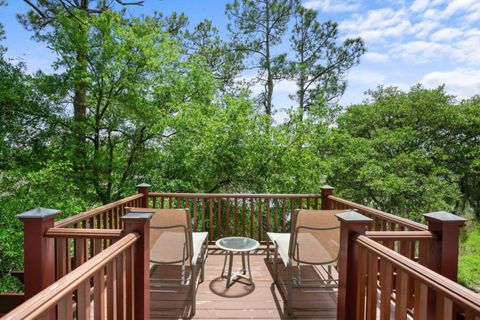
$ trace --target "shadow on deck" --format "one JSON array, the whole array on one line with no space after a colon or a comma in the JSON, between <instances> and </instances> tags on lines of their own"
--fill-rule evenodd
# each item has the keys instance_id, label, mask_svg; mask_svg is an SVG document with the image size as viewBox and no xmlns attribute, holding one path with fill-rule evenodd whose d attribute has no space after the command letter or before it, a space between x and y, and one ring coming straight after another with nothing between
<instances>
[{"instance_id":1,"label":"shadow on deck","mask_svg":"<svg viewBox=\"0 0 480 320\"><path fill-rule=\"evenodd\" d=\"M249 284L247 280L240 280L233 284L230 288L226 289L226 279L221 277L224 258L224 253L214 247L210 247L209 254L205 268L205 280L200 285L197 292L196 313L193 319L336 319L336 311L337 297L336 293L322 292L312 292L307 289L294 289L293 296L294 317L287 317L284 304L285 300L277 285L273 284L272 269L266 258L266 248L261 248L251 253L251 265L254 285ZM169 291L161 291L151 288L151 319L181 319L188 314L191 304L188 298L188 290L183 288ZM239 267L241 260L239 256L234 258L234 268ZM286 272L280 274L281 279L286 279ZM161 271L155 271L152 275L153 282L157 273Z\"/></svg>"}]
</instances>

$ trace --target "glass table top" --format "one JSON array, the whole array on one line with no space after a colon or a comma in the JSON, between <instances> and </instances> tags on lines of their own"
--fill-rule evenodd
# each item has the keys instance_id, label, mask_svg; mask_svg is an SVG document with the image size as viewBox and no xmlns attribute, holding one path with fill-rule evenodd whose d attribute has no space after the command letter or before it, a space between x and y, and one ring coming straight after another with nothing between
<instances>
[{"instance_id":1,"label":"glass table top","mask_svg":"<svg viewBox=\"0 0 480 320\"><path fill-rule=\"evenodd\" d=\"M256 250L259 246L259 242L253 239L245 237L226 237L228 238L223 238L216 241L216 246L224 250L229 251L233 251L238 252Z\"/></svg>"}]
</instances>

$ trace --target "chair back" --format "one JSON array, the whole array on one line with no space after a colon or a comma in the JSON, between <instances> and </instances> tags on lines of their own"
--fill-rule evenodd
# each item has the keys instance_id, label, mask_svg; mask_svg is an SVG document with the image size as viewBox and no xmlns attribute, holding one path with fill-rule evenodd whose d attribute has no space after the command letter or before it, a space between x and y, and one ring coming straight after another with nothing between
<instances>
[{"instance_id":1,"label":"chair back","mask_svg":"<svg viewBox=\"0 0 480 320\"><path fill-rule=\"evenodd\" d=\"M150 262L157 264L167 264L184 263L191 264L193 253L193 248L192 231L190 213L189 209L174 209L130 208L131 211L153 212L154 213L150 222Z\"/></svg>"},{"instance_id":2,"label":"chair back","mask_svg":"<svg viewBox=\"0 0 480 320\"><path fill-rule=\"evenodd\" d=\"M340 244L340 224L335 215L346 210L295 210L292 221L292 229L289 248L289 255L295 262L310 264L327 264L335 262L338 258Z\"/></svg>"}]
</instances>

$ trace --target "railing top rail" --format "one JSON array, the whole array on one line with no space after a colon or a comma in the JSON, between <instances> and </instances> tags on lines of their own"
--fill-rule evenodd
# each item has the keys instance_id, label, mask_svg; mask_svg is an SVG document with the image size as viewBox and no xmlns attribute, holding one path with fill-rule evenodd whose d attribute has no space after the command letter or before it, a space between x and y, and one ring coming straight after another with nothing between
<instances>
[{"instance_id":1,"label":"railing top rail","mask_svg":"<svg viewBox=\"0 0 480 320\"><path fill-rule=\"evenodd\" d=\"M43 314L58 303L63 297L73 292L81 284L89 279L98 271L136 242L139 237L137 233L130 233L125 236L108 248L98 254L91 259L40 292L6 315L1 320L28 319L33 319Z\"/></svg>"},{"instance_id":2,"label":"railing top rail","mask_svg":"<svg viewBox=\"0 0 480 320\"><path fill-rule=\"evenodd\" d=\"M45 234L46 237L61 238L86 238L93 239L91 238L109 239L113 239L121 237L123 230L121 229L91 229L69 228L59 228L55 227L47 230Z\"/></svg>"},{"instance_id":3,"label":"railing top rail","mask_svg":"<svg viewBox=\"0 0 480 320\"><path fill-rule=\"evenodd\" d=\"M149 192L149 196L177 197L186 198L268 198L272 199L279 198L321 198L321 194L249 194L233 193L229 194L225 193L167 193L153 192Z\"/></svg>"},{"instance_id":4,"label":"railing top rail","mask_svg":"<svg viewBox=\"0 0 480 320\"><path fill-rule=\"evenodd\" d=\"M350 201L337 197L331 195L329 198L331 200L348 206L352 208L360 210L367 214L380 218L391 221L399 225L411 228L411 229L423 231L424 230L428 230L428 226L424 224L420 223L404 218L379 210L372 208Z\"/></svg>"},{"instance_id":5,"label":"railing top rail","mask_svg":"<svg viewBox=\"0 0 480 320\"><path fill-rule=\"evenodd\" d=\"M371 239L378 240L376 241L383 240L426 240L435 239L436 235L429 231L366 231L365 235Z\"/></svg>"},{"instance_id":6,"label":"railing top rail","mask_svg":"<svg viewBox=\"0 0 480 320\"><path fill-rule=\"evenodd\" d=\"M55 227L68 227L74 224L85 220L98 214L99 213L112 209L121 205L140 198L143 197L143 194L136 194L131 196L130 196L108 204L86 211L65 219L55 222Z\"/></svg>"},{"instance_id":7,"label":"railing top rail","mask_svg":"<svg viewBox=\"0 0 480 320\"><path fill-rule=\"evenodd\" d=\"M475 312L480 314L480 296L470 290L451 280L412 260L384 246L365 236L359 235L355 240L355 242L370 251L374 253L381 258L391 263L395 266L414 278L419 280L429 287L436 291L441 293L454 302Z\"/></svg>"}]
</instances>

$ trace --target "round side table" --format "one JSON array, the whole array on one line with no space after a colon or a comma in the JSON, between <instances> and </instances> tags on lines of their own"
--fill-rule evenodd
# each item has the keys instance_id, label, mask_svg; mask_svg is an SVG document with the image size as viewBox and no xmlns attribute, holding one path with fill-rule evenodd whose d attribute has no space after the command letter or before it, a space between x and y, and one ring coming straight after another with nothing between
<instances>
[{"instance_id":1,"label":"round side table","mask_svg":"<svg viewBox=\"0 0 480 320\"><path fill-rule=\"evenodd\" d=\"M246 237L225 237L227 238L222 238L216 241L216 246L226 251L224 263L222 271L222 278L224 275L227 259L229 258L228 270L227 279L227 288L229 288L233 282L237 281L240 277L248 279L253 284L252 277L250 266L249 252L258 248L260 244L256 240ZM241 253L242 259L242 269L237 272L232 272L233 256L234 253ZM245 254L246 256L247 263L245 263Z\"/></svg>"}]
</instances>

